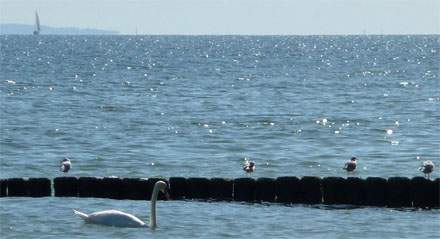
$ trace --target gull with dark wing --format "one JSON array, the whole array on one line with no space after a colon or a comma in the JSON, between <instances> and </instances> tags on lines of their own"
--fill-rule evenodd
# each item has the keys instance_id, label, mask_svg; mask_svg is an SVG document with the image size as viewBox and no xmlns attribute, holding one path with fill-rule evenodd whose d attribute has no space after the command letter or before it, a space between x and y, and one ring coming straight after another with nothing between
<instances>
[{"instance_id":1,"label":"gull with dark wing","mask_svg":"<svg viewBox=\"0 0 440 239\"><path fill-rule=\"evenodd\" d=\"M249 175L253 172L254 172L256 168L255 163L256 162L250 161L251 160L247 157L245 157L244 160L245 160L243 170Z\"/></svg>"},{"instance_id":2,"label":"gull with dark wing","mask_svg":"<svg viewBox=\"0 0 440 239\"><path fill-rule=\"evenodd\" d=\"M426 178L430 179L430 175L433 171L435 166L433 162L431 160L427 160L422 163L421 167L419 167L419 171L423 172L424 173Z\"/></svg>"},{"instance_id":3,"label":"gull with dark wing","mask_svg":"<svg viewBox=\"0 0 440 239\"><path fill-rule=\"evenodd\" d=\"M356 157L352 157L349 161L346 162L343 168L345 170L348 172L351 172L355 170L356 168L357 163L357 159Z\"/></svg>"},{"instance_id":4,"label":"gull with dark wing","mask_svg":"<svg viewBox=\"0 0 440 239\"><path fill-rule=\"evenodd\" d=\"M65 157L62 161L61 159L60 166L60 171L66 173L70 170L71 167L71 163L70 159L66 158Z\"/></svg>"}]
</instances>

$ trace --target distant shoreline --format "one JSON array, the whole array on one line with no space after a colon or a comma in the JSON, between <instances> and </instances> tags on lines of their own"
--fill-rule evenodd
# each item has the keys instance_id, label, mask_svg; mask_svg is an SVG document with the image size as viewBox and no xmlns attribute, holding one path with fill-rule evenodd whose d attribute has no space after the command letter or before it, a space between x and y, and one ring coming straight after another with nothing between
<instances>
[{"instance_id":1,"label":"distant shoreline","mask_svg":"<svg viewBox=\"0 0 440 239\"><path fill-rule=\"evenodd\" d=\"M314 37L337 36L440 36L440 33L426 33L410 34L402 33L396 34L364 33L342 34L334 33L336 34L241 34L237 33L217 34L167 34L161 33L135 34L131 34L121 33L117 31L112 30L108 30L88 28L64 27L54 27L42 25L41 28L41 35L103 35L126 36L257 36L261 37L268 36L286 36L305 37L310 36ZM32 35L34 29L34 25L20 24L14 24L7 23L3 24L0 24L0 35Z\"/></svg>"},{"instance_id":2,"label":"distant shoreline","mask_svg":"<svg viewBox=\"0 0 440 239\"><path fill-rule=\"evenodd\" d=\"M41 35L119 35L119 32L110 30L106 30L89 28L64 27L54 27L42 25L41 28ZM0 24L0 35L32 35L35 27L33 25L21 24Z\"/></svg>"}]
</instances>

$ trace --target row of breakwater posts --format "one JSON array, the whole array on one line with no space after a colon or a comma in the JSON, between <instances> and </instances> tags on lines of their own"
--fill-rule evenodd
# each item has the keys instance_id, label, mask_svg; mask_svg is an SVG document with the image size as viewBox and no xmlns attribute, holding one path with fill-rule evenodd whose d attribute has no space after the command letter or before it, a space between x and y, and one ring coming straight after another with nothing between
<instances>
[{"instance_id":1,"label":"row of breakwater posts","mask_svg":"<svg viewBox=\"0 0 440 239\"><path fill-rule=\"evenodd\" d=\"M369 177L365 179L353 177L344 178L340 177L327 177L323 178L306 176L301 178L295 177L259 178L238 178L234 179L224 178L196 178L172 177L168 179L162 178L128 178L106 177L102 178L94 177L58 177L52 180L45 178L18 178L0 179L0 197L90 197L115 199L146 200L150 199L154 183L161 179L169 184L169 200L203 200L226 201L255 202L275 202L289 204L308 204L345 205L393 207L440 208L440 178L432 180L421 177L408 178L404 177L393 177L389 178ZM166 195L160 194L158 200L164 200Z\"/></svg>"}]
</instances>

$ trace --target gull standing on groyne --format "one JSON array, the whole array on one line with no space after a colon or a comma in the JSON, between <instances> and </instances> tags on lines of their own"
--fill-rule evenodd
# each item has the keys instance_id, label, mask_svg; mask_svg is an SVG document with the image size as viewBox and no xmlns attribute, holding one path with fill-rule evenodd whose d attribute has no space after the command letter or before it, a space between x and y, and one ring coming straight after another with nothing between
<instances>
[{"instance_id":1,"label":"gull standing on groyne","mask_svg":"<svg viewBox=\"0 0 440 239\"><path fill-rule=\"evenodd\" d=\"M424 173L426 178L429 179L430 179L430 175L433 171L435 166L433 162L431 160L427 160L423 162L421 167L419 167L419 171L423 172Z\"/></svg>"}]
</instances>

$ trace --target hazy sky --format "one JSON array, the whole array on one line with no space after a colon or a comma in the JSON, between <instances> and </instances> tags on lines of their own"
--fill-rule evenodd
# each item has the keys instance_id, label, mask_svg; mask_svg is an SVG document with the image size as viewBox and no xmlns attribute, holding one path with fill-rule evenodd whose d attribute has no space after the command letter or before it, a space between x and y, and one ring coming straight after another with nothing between
<instances>
[{"instance_id":1,"label":"hazy sky","mask_svg":"<svg viewBox=\"0 0 440 239\"><path fill-rule=\"evenodd\" d=\"M138 34L286 34L290 35L323 34L440 34L440 0L141 0L128 0L124 1L108 0L0 0L0 23L11 23L34 24L34 11L38 10L40 16L41 24L57 27L66 27L95 28L118 31L124 34L134 34L137 28Z\"/></svg>"}]
</instances>

